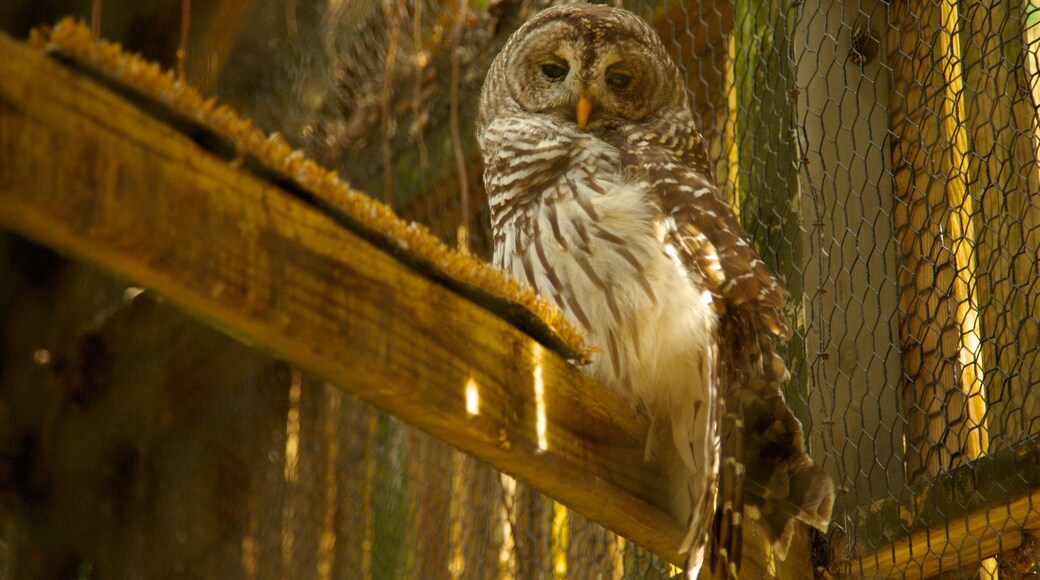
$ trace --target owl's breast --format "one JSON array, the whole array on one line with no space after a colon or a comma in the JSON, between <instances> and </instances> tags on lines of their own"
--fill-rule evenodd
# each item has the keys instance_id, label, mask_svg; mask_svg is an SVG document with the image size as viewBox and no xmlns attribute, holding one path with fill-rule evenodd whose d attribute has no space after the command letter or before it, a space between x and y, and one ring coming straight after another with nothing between
<instances>
[{"instance_id":1,"label":"owl's breast","mask_svg":"<svg viewBox=\"0 0 1040 580\"><path fill-rule=\"evenodd\" d=\"M670 246L669 226L647 182L626 177L639 172L625 172L615 147L595 137L557 132L535 120L501 121L481 136L486 168L485 180L491 205L496 265L528 283L586 331L589 344L599 348L585 371L633 403L642 403L660 425L667 425L683 469L675 473L702 473L713 468L713 450L717 448L712 354L717 318L699 278L683 268L680 249ZM672 498L673 512L682 519L708 495L705 485L693 484L689 494L679 493Z\"/></svg>"},{"instance_id":2,"label":"owl's breast","mask_svg":"<svg viewBox=\"0 0 1040 580\"><path fill-rule=\"evenodd\" d=\"M496 263L553 301L571 320L585 329L590 342L603 350L590 363L589 373L610 387L649 406L668 405L689 399L707 400L707 386L698 379L706 374L705 359L716 321L709 296L670 254L662 237L660 212L650 199L645 182L625 180L619 172L597 171L575 168L560 175L516 210L511 220L496 226Z\"/></svg>"}]
</instances>

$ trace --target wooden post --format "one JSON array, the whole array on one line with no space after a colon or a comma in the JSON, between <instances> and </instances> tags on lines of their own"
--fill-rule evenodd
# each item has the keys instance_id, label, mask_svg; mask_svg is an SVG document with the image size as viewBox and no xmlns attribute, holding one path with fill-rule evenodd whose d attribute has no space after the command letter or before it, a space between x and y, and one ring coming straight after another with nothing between
<instances>
[{"instance_id":1,"label":"wooden post","mask_svg":"<svg viewBox=\"0 0 1040 580\"><path fill-rule=\"evenodd\" d=\"M805 311L806 353L810 376L810 410L814 428L806 433L816 450L827 450L826 467L835 474L839 492L834 530L843 529L842 512L902 491L903 428L898 390L902 369L898 355L897 289L898 248L892 231L893 187L889 172L890 154L882 140L888 131L889 77L884 59L877 52L880 36L888 22L888 2L860 1L858 13L849 11L845 2L834 0L805 0L804 15L796 29L798 116L806 136L802 220L805 230ZM853 31L859 29L873 56L859 63L850 55Z\"/></svg>"},{"instance_id":2,"label":"wooden post","mask_svg":"<svg viewBox=\"0 0 1040 580\"><path fill-rule=\"evenodd\" d=\"M980 1L964 3L964 60L966 115L970 140L969 175L977 177L977 280L982 327L982 355L990 412L988 419L990 436L997 447L1008 446L1040 432L1040 394L1035 387L1040 381L1040 273L1036 262L1040 256L1040 177L1032 136L1037 104L1031 96L1028 74L1037 74L1027 66L1022 2Z\"/></svg>"},{"instance_id":3,"label":"wooden post","mask_svg":"<svg viewBox=\"0 0 1040 580\"><path fill-rule=\"evenodd\" d=\"M904 464L907 482L914 483L960 463L967 441L968 412L957 369L961 350L961 325L957 318L958 299L954 286L958 271L953 241L949 238L950 192L958 188L959 178L951 179L950 174L961 169L950 165L951 144L942 127L947 87L943 72L930 64L943 59L938 53L943 29L940 7L921 0L904 0L892 3L888 39L891 88L889 107L892 142L892 161L897 201L892 217L901 253L898 277L901 339L903 364L902 391L903 413L907 420Z\"/></svg>"},{"instance_id":4,"label":"wooden post","mask_svg":"<svg viewBox=\"0 0 1040 580\"><path fill-rule=\"evenodd\" d=\"M247 24L254 0L218 0L192 3L187 48L183 63L184 73L189 82L202 89L210 87L217 82L219 75L243 29ZM285 24L291 30L296 15L291 12L296 9L295 3L287 3Z\"/></svg>"}]
</instances>

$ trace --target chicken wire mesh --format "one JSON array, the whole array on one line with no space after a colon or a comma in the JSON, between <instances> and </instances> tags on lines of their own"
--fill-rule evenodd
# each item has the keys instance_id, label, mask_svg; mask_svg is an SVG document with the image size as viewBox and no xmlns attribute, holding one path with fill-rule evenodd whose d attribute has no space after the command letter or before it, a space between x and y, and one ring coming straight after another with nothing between
<instances>
[{"instance_id":1,"label":"chicken wire mesh","mask_svg":"<svg viewBox=\"0 0 1040 580\"><path fill-rule=\"evenodd\" d=\"M756 0L644 1L623 4L652 23L687 76L694 109L715 161L717 181L764 258L790 288L797 333L785 352L793 371L786 395L805 427L812 454L835 478L840 494L818 575L978 577L981 557L1001 553L981 570L1007 577L1037 572L1021 534L1040 527L1032 506L1015 507L1037 484L1040 383L1040 128L1040 9L1032 2ZM62 530L48 546L26 547L8 525L0 555L7 576L211 576L648 578L674 575L668 564L502 474L297 371L221 339L148 299L128 299L123 285L46 256L12 237L6 243L5 326L34 329L6 339L6 360L33 361L28 370L5 365L3 394L10 427L7 480L39 528ZM466 1L387 0L195 3L161 2L145 11L108 0L64 6L13 2L0 12L9 23L36 24L68 10L95 15L100 31L184 71L189 78L341 173L351 184L480 256L490 256L487 209L473 124L483 74L506 37L545 3L528 0ZM124 416L145 417L114 431L121 445L100 445L90 457L113 468L100 474L49 472L38 451L55 463L85 423L54 427L70 412L39 404L14 414L32 384L59 400L107 381L117 385L98 394ZM213 398L171 388L188 373L174 355L238 357ZM211 351L110 350L126 343L129 322L218 342ZM114 401L149 371L168 378L154 396L165 405L132 413ZM63 303L60 329L19 313L29 304L45 313ZM929 528L938 534L903 549L898 543ZM142 35L141 21L167 23L162 34ZM205 410L176 412L195 403Z\"/></svg>"}]
</instances>

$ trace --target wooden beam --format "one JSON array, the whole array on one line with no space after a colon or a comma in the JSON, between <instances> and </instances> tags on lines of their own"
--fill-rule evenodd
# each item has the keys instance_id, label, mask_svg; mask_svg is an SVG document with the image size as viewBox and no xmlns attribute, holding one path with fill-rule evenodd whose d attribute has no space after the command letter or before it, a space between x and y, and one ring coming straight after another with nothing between
<instances>
[{"instance_id":1,"label":"wooden beam","mask_svg":"<svg viewBox=\"0 0 1040 580\"><path fill-rule=\"evenodd\" d=\"M523 481L675 563L683 526L664 511L665 485L660 474L642 462L646 425L623 403L558 356L491 313L405 266L296 196L242 171L103 87L35 51L1 36L0 151L7 162L0 165L0 225L135 281L224 332L305 369ZM478 392L478 412L467 412L467 389ZM545 397L534 396L539 382Z\"/></svg>"},{"instance_id":2,"label":"wooden beam","mask_svg":"<svg viewBox=\"0 0 1040 580\"><path fill-rule=\"evenodd\" d=\"M962 334L958 311L959 267L954 246L950 239L951 199L960 195L965 179L957 173L962 168L951 165L956 149L944 127L947 93L942 70L933 62L944 62L939 40L946 33L939 5L921 0L906 0L891 4L887 62L891 69L889 104L893 176L897 196L892 219L901 254L898 275L901 350L903 363L902 399L904 415L907 419L904 462L906 479L911 485L961 463L967 458L969 427L968 397L959 387Z\"/></svg>"},{"instance_id":3,"label":"wooden beam","mask_svg":"<svg viewBox=\"0 0 1040 580\"><path fill-rule=\"evenodd\" d=\"M1024 533L1036 534L1040 529L1040 445L1025 444L1002 450L939 477L931 483L860 509L849 516L853 523L846 528L855 531L856 537L849 538L846 547L855 555L852 559L837 563L834 569L860 577L886 577L927 578L978 563L999 553L1019 546Z\"/></svg>"},{"instance_id":4,"label":"wooden beam","mask_svg":"<svg viewBox=\"0 0 1040 580\"><path fill-rule=\"evenodd\" d=\"M984 362L985 388L989 405L989 429L995 449L1040 434L1040 423L1032 420L1040 414L1040 390L1032 388L1040 379L1040 353L1037 349L1040 322L1035 315L1040 303L1040 282L1035 260L1040 253L1040 175L1032 136L1036 110L1029 83L1037 70L1028 68L1029 32L1023 33L1025 4L991 0L967 3L962 7L964 54L964 97L967 114L967 140L972 150L968 158L969 174L977 177L977 281L982 330L980 359Z\"/></svg>"}]
</instances>

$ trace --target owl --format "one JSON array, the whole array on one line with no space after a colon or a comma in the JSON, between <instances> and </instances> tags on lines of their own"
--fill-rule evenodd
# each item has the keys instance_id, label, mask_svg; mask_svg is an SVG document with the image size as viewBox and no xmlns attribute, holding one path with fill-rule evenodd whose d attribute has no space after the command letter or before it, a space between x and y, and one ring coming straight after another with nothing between
<instances>
[{"instance_id":1,"label":"owl","mask_svg":"<svg viewBox=\"0 0 1040 580\"><path fill-rule=\"evenodd\" d=\"M805 453L801 426L787 406L779 386L789 375L773 339L791 337L783 307L788 295L757 254L735 216L716 190L702 137L693 123L685 81L655 32L640 18L621 9L592 5L563 5L541 11L512 35L489 69L480 97L477 125L491 213L495 263L551 300L602 349L586 368L589 374L647 412L672 448L672 509L690 525L682 548L688 552L688 573L695 576L707 557L714 577L735 577L739 571L742 517L760 520L778 556L786 556L796 519L826 531L834 500L833 483ZM650 438L648 452L659 446Z\"/></svg>"}]
</instances>

